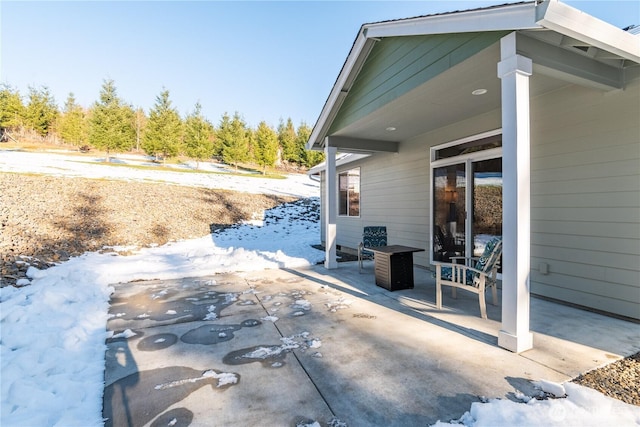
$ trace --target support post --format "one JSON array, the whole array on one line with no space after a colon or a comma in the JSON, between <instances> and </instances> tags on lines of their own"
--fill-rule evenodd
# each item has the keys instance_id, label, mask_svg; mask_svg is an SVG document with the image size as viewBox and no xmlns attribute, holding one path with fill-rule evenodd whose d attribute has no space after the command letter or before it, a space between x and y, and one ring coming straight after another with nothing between
<instances>
[{"instance_id":1,"label":"support post","mask_svg":"<svg viewBox=\"0 0 640 427\"><path fill-rule=\"evenodd\" d=\"M337 183L336 160L337 148L329 146L329 137L325 141L325 156L326 160L325 179L325 248L325 261L324 266L328 269L333 269L337 268L336 248L336 230L337 208Z\"/></svg>"},{"instance_id":2,"label":"support post","mask_svg":"<svg viewBox=\"0 0 640 427\"><path fill-rule=\"evenodd\" d=\"M498 76L501 80L503 147L503 212L502 323L498 338L498 344L502 347L517 353L533 348L533 339L530 329L530 211L530 140L529 77L532 73L532 60L516 53L516 32L501 38L501 60L498 64Z\"/></svg>"}]
</instances>

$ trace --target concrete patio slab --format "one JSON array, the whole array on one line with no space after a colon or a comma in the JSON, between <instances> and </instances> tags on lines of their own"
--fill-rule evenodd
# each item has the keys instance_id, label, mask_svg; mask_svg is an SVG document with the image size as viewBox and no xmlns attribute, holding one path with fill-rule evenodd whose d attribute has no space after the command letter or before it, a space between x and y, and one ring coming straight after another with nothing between
<instances>
[{"instance_id":1,"label":"concrete patio slab","mask_svg":"<svg viewBox=\"0 0 640 427\"><path fill-rule=\"evenodd\" d=\"M104 414L108 425L301 425L305 424L363 426L422 426L458 418L482 397L515 398L515 393L536 394L530 380L565 381L584 372L640 350L640 325L533 298L531 312L535 348L517 355L497 346L501 307L488 304L488 320L480 319L477 296L459 291L457 300L445 294L443 311L435 309L435 287L430 271L415 268L415 288L392 292L375 285L372 263L366 263L363 274L358 273L357 263L340 263L337 270L327 270L320 266L297 270L274 270L169 281L141 282L116 285L108 328L118 334L127 330L132 331L108 341Z\"/></svg>"}]
</instances>

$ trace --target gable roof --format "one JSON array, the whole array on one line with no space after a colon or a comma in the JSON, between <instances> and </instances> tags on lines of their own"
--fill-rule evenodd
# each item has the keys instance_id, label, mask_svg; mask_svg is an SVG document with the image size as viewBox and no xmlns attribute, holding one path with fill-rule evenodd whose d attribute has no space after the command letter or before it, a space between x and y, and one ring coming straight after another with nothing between
<instances>
[{"instance_id":1,"label":"gable roof","mask_svg":"<svg viewBox=\"0 0 640 427\"><path fill-rule=\"evenodd\" d=\"M334 120L376 43L384 38L458 33L512 31L530 31L531 35L546 43L557 45L620 68L640 63L640 44L635 36L556 0L547 0L540 3L535 1L514 3L462 11L451 12L366 24L362 26L328 97L307 143L307 149L322 149Z\"/></svg>"}]
</instances>

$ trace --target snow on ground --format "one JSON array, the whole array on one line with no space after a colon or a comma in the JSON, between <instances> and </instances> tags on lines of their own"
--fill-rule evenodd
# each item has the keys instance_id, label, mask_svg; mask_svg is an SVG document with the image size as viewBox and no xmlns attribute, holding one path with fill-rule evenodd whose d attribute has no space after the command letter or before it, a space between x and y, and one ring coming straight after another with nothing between
<instances>
[{"instance_id":1,"label":"snow on ground","mask_svg":"<svg viewBox=\"0 0 640 427\"><path fill-rule=\"evenodd\" d=\"M69 154L0 150L0 172L41 173L56 176L68 176L94 178L101 178L176 184L188 186L225 189L260 194L300 197L310 197L319 196L319 183L310 179L306 174L288 174L285 179L264 178L257 176L246 177L231 174L232 170L215 163L201 162L199 170L206 173L180 173L185 170L195 171L195 164L179 165L170 166L177 172L155 170L148 168L130 168L105 164L104 157L82 156ZM110 160L116 165L156 166L146 156L134 155L120 155Z\"/></svg>"},{"instance_id":2,"label":"snow on ground","mask_svg":"<svg viewBox=\"0 0 640 427\"><path fill-rule=\"evenodd\" d=\"M102 403L105 342L110 284L142 279L169 279L201 276L224 272L251 271L273 268L294 268L316 263L324 258L323 252L310 248L319 241L319 226L316 214L310 215L310 204L319 203L315 198L270 209L261 222L245 224L196 239L171 243L161 247L141 249L129 257L110 253L87 253L45 270L29 269L31 285L21 288L5 287L0 290L0 396L0 426L102 426ZM523 425L572 426L640 425L640 408L604 396L596 391L572 383L556 384L540 381L542 391L558 393L564 390L566 397L544 400L521 396L522 403L497 399L482 403L473 403L469 411L453 424L437 423L438 426L463 424L469 426ZM23 153L15 154L0 151L0 170L46 173L52 168L59 168L56 173L77 176L94 176L91 167L69 168L67 160ZM312 196L318 196L317 183L310 182L309 189L289 183L287 194L310 192ZM152 180L185 183L183 176L178 180L169 172L155 173ZM234 177L235 189L246 187L255 190L255 179ZM110 178L116 169L119 176L127 175L126 168L110 168ZM130 176L125 179L147 179Z\"/></svg>"}]
</instances>

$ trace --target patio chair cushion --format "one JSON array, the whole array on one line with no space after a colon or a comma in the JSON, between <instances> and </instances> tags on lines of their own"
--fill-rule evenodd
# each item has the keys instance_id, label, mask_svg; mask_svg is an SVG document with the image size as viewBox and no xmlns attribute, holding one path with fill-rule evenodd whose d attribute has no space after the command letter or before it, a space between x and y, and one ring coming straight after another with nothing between
<instances>
[{"instance_id":1,"label":"patio chair cushion","mask_svg":"<svg viewBox=\"0 0 640 427\"><path fill-rule=\"evenodd\" d=\"M453 271L452 267L441 266L441 275L442 279L449 281L453 281ZM468 270L467 269L466 274L465 283L468 285L473 285L474 281L474 276L475 278L478 274L472 271Z\"/></svg>"},{"instance_id":2,"label":"patio chair cushion","mask_svg":"<svg viewBox=\"0 0 640 427\"><path fill-rule=\"evenodd\" d=\"M487 243L482 254L473 266L474 269L487 273L492 269L498 260L502 250L502 241L500 237L495 237ZM477 281L479 278L479 273L469 270L466 271L465 284L472 286L477 286ZM453 271L452 267L442 266L441 269L441 273L442 279L449 281L453 280Z\"/></svg>"},{"instance_id":3,"label":"patio chair cushion","mask_svg":"<svg viewBox=\"0 0 640 427\"><path fill-rule=\"evenodd\" d=\"M501 252L502 241L500 237L495 237L489 241L486 245L484 250L482 254L478 259L474 266L475 269L485 272L488 272L498 260L497 258Z\"/></svg>"},{"instance_id":4,"label":"patio chair cushion","mask_svg":"<svg viewBox=\"0 0 640 427\"><path fill-rule=\"evenodd\" d=\"M370 251L367 251L366 248L372 247L387 246L387 231L386 226L365 226L363 232L363 245L362 254L370 256L374 254Z\"/></svg>"}]
</instances>

